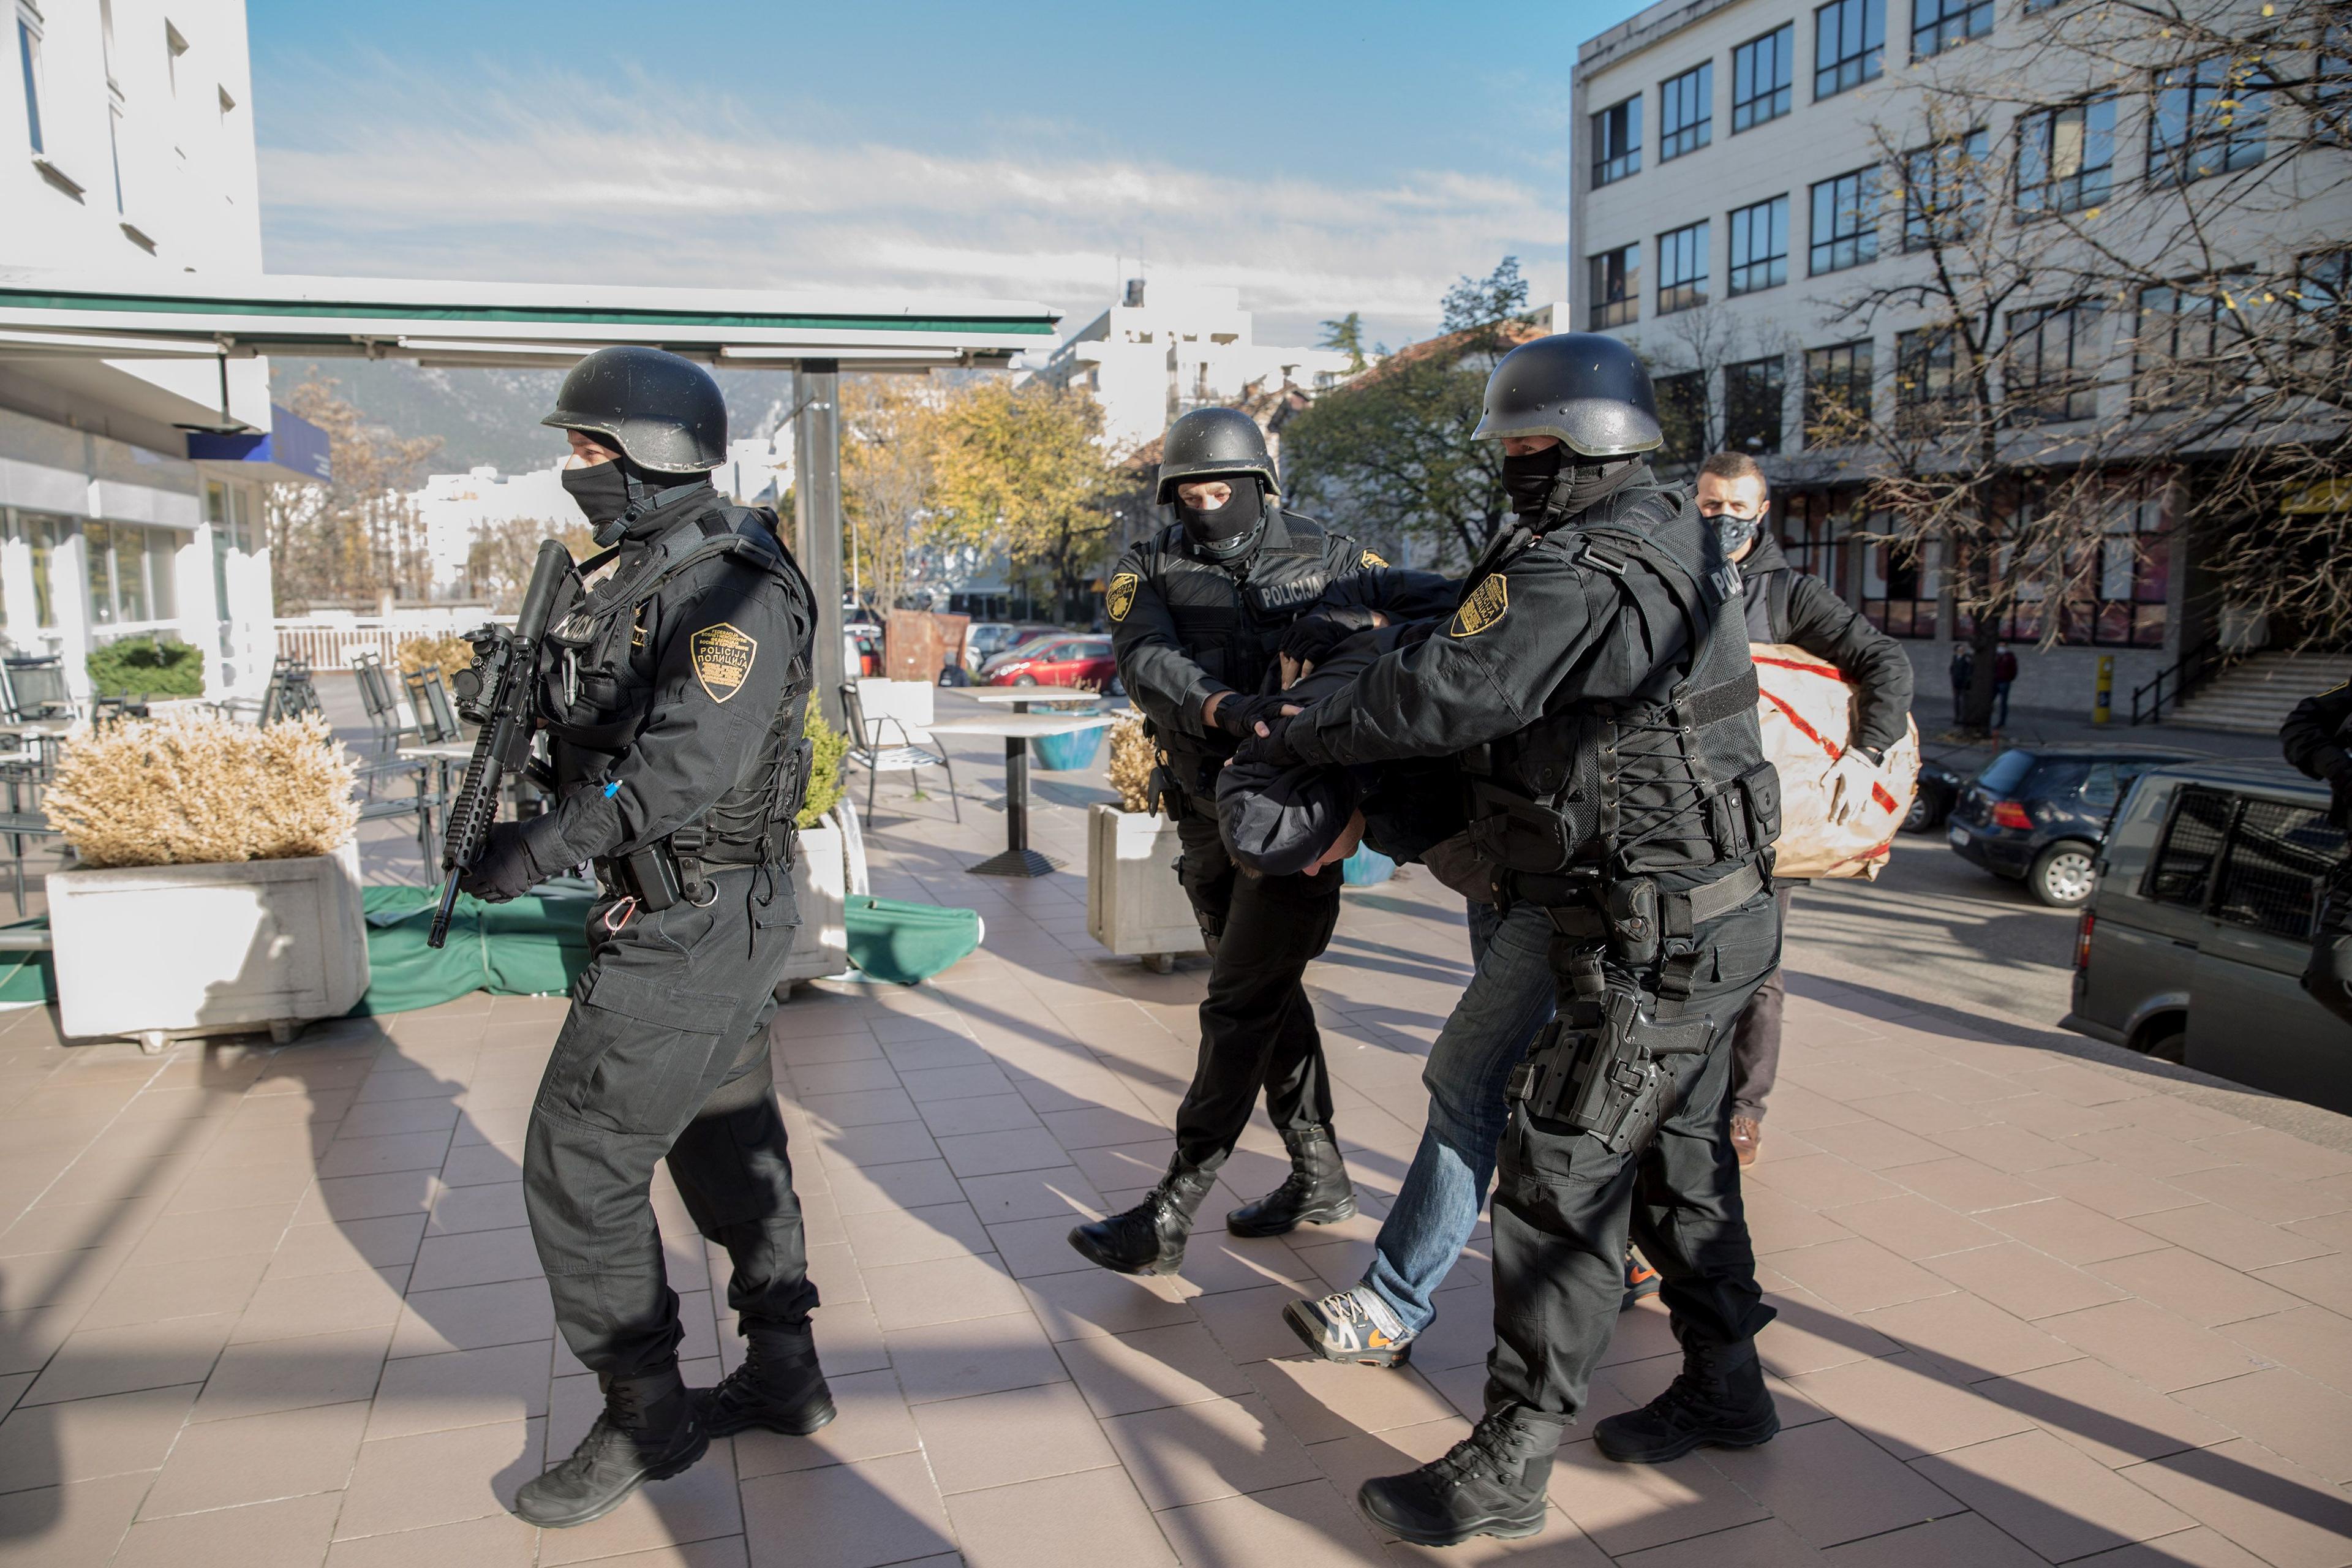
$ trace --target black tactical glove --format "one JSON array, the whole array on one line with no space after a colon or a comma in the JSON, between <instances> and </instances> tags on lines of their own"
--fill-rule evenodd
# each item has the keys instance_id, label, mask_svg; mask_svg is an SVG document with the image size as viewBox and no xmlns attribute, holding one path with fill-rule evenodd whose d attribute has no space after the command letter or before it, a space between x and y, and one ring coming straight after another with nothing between
<instances>
[{"instance_id":1,"label":"black tactical glove","mask_svg":"<svg viewBox=\"0 0 2352 1568\"><path fill-rule=\"evenodd\" d=\"M1290 626L1280 646L1279 653L1309 665L1321 662L1340 642L1358 632L1372 628L1378 621L1377 613L1368 608L1340 605L1322 608L1300 618Z\"/></svg>"},{"instance_id":2,"label":"black tactical glove","mask_svg":"<svg viewBox=\"0 0 2352 1568\"><path fill-rule=\"evenodd\" d=\"M1216 700L1214 717L1208 721L1206 727L1239 740L1247 738L1255 732L1246 713L1253 700L1239 691L1228 691Z\"/></svg>"},{"instance_id":3,"label":"black tactical glove","mask_svg":"<svg viewBox=\"0 0 2352 1568\"><path fill-rule=\"evenodd\" d=\"M459 890L488 903L503 903L520 896L542 879L526 843L524 824L504 821L492 823L480 855L460 873Z\"/></svg>"},{"instance_id":4,"label":"black tactical glove","mask_svg":"<svg viewBox=\"0 0 2352 1568\"><path fill-rule=\"evenodd\" d=\"M1263 734L1254 733L1236 749L1235 760L1282 767L1297 765L1302 760L1288 742L1288 730L1297 715L1283 713L1278 699L1264 700L1276 705L1256 714L1257 724L1266 731Z\"/></svg>"}]
</instances>

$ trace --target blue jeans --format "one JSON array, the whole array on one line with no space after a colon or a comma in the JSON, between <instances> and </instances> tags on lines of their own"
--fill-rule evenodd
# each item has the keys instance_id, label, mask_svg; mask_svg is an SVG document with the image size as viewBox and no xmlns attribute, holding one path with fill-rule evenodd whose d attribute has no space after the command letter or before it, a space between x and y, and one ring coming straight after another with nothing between
<instances>
[{"instance_id":1,"label":"blue jeans","mask_svg":"<svg viewBox=\"0 0 2352 1568\"><path fill-rule=\"evenodd\" d=\"M1522 902L1503 915L1491 904L1468 905L1475 975L1433 1046L1423 1077L1430 1097L1425 1131L1398 1198L1378 1234L1375 1259L1362 1282L1381 1297L1409 1331L1418 1334L1435 1318L1432 1299L1474 1229L1495 1171L1497 1145L1507 1121L1505 1091L1508 1076L1555 1010L1556 981L1548 957L1554 929L1543 908Z\"/></svg>"}]
</instances>

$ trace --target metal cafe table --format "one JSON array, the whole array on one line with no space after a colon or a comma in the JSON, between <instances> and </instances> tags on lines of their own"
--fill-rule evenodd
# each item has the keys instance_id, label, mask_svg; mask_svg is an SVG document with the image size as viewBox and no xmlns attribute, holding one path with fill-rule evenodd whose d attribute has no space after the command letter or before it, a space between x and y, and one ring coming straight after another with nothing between
<instances>
[{"instance_id":1,"label":"metal cafe table","mask_svg":"<svg viewBox=\"0 0 2352 1568\"><path fill-rule=\"evenodd\" d=\"M1049 692L1032 688L1016 688L968 694L992 703L1010 703L1013 713L937 722L924 727L932 735L958 734L999 737L1005 742L1007 849L969 868L972 874L1024 878L1042 877L1057 868L1059 864L1028 846L1028 741L1036 737L1064 734L1108 724L1108 718L1097 711L1077 714L1029 712L1030 702L1058 705L1096 700L1091 693Z\"/></svg>"}]
</instances>

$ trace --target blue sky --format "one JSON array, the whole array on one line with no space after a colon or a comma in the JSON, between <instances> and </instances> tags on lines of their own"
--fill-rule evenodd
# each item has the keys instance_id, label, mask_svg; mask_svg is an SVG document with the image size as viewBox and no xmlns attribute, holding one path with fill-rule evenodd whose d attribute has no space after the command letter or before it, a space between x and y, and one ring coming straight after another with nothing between
<instances>
[{"instance_id":1,"label":"blue sky","mask_svg":"<svg viewBox=\"0 0 2352 1568\"><path fill-rule=\"evenodd\" d=\"M1625 0L1582 4L967 5L569 0L405 0L397 7L248 0L268 266L273 271L848 288L1045 300L1083 321L1107 301L1120 274L1239 286L1265 341L1304 341L1321 319L1360 309L1375 336L1400 342L1431 331L1444 285L1517 253L1539 300L1564 289L1569 75L1577 43L1640 8Z\"/></svg>"}]
</instances>

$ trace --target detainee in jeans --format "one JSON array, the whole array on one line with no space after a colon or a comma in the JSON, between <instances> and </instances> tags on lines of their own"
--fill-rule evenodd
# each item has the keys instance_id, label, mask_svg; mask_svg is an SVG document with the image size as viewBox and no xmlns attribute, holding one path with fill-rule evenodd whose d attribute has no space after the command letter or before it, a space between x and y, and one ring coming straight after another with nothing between
<instances>
[{"instance_id":1,"label":"detainee in jeans","mask_svg":"<svg viewBox=\"0 0 2352 1568\"><path fill-rule=\"evenodd\" d=\"M1549 958L1554 930L1545 908L1523 901L1504 913L1492 904L1474 901L1467 906L1475 975L1432 1047L1422 1079L1430 1094L1426 1128L1396 1203L1381 1227L1371 1267L1358 1289L1318 1301L1294 1301L1285 1310L1287 1321L1311 1346L1333 1358L1388 1365L1404 1358L1406 1344L1435 1319L1432 1299L1474 1230L1495 1172L1497 1145L1507 1121L1507 1080L1536 1035L1555 1013L1557 981ZM1378 1306L1361 1300L1367 1291L1377 1299Z\"/></svg>"}]
</instances>

